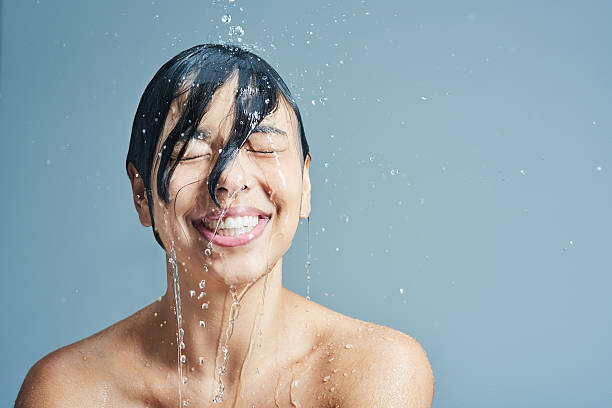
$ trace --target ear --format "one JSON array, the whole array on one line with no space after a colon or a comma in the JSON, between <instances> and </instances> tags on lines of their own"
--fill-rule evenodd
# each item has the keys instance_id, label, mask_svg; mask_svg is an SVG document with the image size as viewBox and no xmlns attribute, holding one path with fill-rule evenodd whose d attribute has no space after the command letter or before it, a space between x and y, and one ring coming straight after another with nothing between
<instances>
[{"instance_id":1,"label":"ear","mask_svg":"<svg viewBox=\"0 0 612 408\"><path fill-rule=\"evenodd\" d=\"M141 224L146 227L152 226L148 201L143 180L135 166L130 162L128 165L128 172L133 192L134 205L138 213Z\"/></svg>"},{"instance_id":2,"label":"ear","mask_svg":"<svg viewBox=\"0 0 612 408\"><path fill-rule=\"evenodd\" d=\"M310 155L308 154L306 158L304 163L303 174L302 187L303 187L302 191L300 213L300 218L308 218L310 214L311 208L311 186L309 174Z\"/></svg>"}]
</instances>

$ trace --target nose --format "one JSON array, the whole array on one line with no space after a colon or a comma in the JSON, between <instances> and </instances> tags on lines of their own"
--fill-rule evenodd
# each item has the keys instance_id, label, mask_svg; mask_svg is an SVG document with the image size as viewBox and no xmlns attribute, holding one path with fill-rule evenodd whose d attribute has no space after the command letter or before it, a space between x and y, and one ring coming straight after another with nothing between
<instances>
[{"instance_id":1,"label":"nose","mask_svg":"<svg viewBox=\"0 0 612 408\"><path fill-rule=\"evenodd\" d=\"M215 188L215 194L222 207L230 205L232 201L236 199L239 194L251 188L252 184L252 177L250 177L247 166L245 167L243 150L241 150L238 154L227 166L223 171L219 179Z\"/></svg>"}]
</instances>

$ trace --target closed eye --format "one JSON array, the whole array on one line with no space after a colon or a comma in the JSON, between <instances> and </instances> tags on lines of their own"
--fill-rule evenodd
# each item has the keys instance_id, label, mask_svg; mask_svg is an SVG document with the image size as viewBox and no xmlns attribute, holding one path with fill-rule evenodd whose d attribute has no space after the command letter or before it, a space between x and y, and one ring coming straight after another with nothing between
<instances>
[{"instance_id":1,"label":"closed eye","mask_svg":"<svg viewBox=\"0 0 612 408\"><path fill-rule=\"evenodd\" d=\"M247 149L247 151L256 153L267 154L273 154L277 152L273 150L272 151L256 150L251 149Z\"/></svg>"},{"instance_id":2,"label":"closed eye","mask_svg":"<svg viewBox=\"0 0 612 408\"><path fill-rule=\"evenodd\" d=\"M197 159L211 156L211 153L205 153L207 154L203 154L191 157L184 157L178 158L178 159L179 162L196 160ZM170 158L172 161L177 160L177 158L176 157L172 157Z\"/></svg>"},{"instance_id":3,"label":"closed eye","mask_svg":"<svg viewBox=\"0 0 612 408\"><path fill-rule=\"evenodd\" d=\"M288 138L285 132L274 128L264 127L260 127L255 129L253 133L249 137L245 149L250 152L267 156L270 155L285 151L288 147Z\"/></svg>"}]
</instances>

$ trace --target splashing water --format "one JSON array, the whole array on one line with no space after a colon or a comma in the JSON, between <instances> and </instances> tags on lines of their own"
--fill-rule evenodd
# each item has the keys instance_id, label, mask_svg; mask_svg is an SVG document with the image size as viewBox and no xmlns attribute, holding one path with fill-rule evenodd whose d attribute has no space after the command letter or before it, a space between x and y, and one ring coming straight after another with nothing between
<instances>
[{"instance_id":1,"label":"splashing water","mask_svg":"<svg viewBox=\"0 0 612 408\"><path fill-rule=\"evenodd\" d=\"M222 379L223 374L227 371L227 362L229 354L228 344L234 332L235 321L238 316L240 305L236 292L236 287L232 284L230 287L230 291L232 298L232 304L230 308L230 317L229 333L226 333L226 337L223 345L221 349L223 353L223 361L221 367L218 368L217 373L217 384L215 396L213 402L217 403L223 401L224 385Z\"/></svg>"},{"instance_id":2,"label":"splashing water","mask_svg":"<svg viewBox=\"0 0 612 408\"><path fill-rule=\"evenodd\" d=\"M235 286L231 285L230 290L233 301L230 310L230 315L231 331L227 334L223 347L222 345L223 359L222 365L217 371L217 385L215 395L213 402L217 403L223 401L224 385L222 381L222 375L226 372L228 356L229 353L228 344L234 332L235 319L237 318L240 305L238 299ZM213 247L212 242L218 233L220 222L224 217L233 202L237 197L238 193L245 190L246 186L235 191L231 196L229 202L226 207L222 209L215 227L212 238L208 243L204 253L208 256L212 255L212 251ZM200 283L200 288L204 288L205 284L204 279ZM202 304L202 309L208 308L208 303ZM200 325L205 328L205 323L201 320ZM204 265L205 271L208 271L208 266ZM200 361L202 365L202 358Z\"/></svg>"},{"instance_id":3,"label":"splashing water","mask_svg":"<svg viewBox=\"0 0 612 408\"><path fill-rule=\"evenodd\" d=\"M235 26L230 26L229 31L228 33L229 37L236 37L237 42L241 42L243 41L242 37L243 37L245 32L243 28L239 25Z\"/></svg>"},{"instance_id":4,"label":"splashing water","mask_svg":"<svg viewBox=\"0 0 612 408\"><path fill-rule=\"evenodd\" d=\"M310 271L311 259L309 239L310 237L310 217L307 217L307 230L306 245L307 259L305 263L306 279L306 300L310 301L310 286L311 278Z\"/></svg>"},{"instance_id":5,"label":"splashing water","mask_svg":"<svg viewBox=\"0 0 612 408\"><path fill-rule=\"evenodd\" d=\"M180 287L177 263L176 258L176 253L174 245L174 241L172 241L171 248L171 257L170 262L172 266L175 304L175 310L177 321L177 362L179 390L179 407L183 407L183 384L186 384L186 378L183 377L183 365L187 358L181 353L185 346L183 341L184 337L184 331L182 327L182 317L180 293Z\"/></svg>"},{"instance_id":6,"label":"splashing water","mask_svg":"<svg viewBox=\"0 0 612 408\"><path fill-rule=\"evenodd\" d=\"M246 188L246 186L242 188L235 191L231 196L229 202L226 207L222 209L214 229L213 236L208 243L206 248L204 252L206 256L212 255L213 246L212 242L215 238L217 236L220 223L229 209L234 200L237 198L237 194L241 191L244 191ZM208 266L204 265L205 272L208 272Z\"/></svg>"},{"instance_id":7,"label":"splashing water","mask_svg":"<svg viewBox=\"0 0 612 408\"><path fill-rule=\"evenodd\" d=\"M265 304L265 298L268 278L269 272L269 265L267 261L266 263L266 269L263 287L261 301L261 311L259 315L259 322L260 326L258 330L259 340L260 342L259 347L261 347L261 340L263 333L263 331L261 327L263 321Z\"/></svg>"}]
</instances>

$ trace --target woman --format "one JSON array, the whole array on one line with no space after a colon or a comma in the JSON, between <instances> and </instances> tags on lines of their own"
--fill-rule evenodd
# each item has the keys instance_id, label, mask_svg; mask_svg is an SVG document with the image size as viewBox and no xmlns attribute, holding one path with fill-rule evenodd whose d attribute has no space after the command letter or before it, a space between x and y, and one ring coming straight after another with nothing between
<instances>
[{"instance_id":1,"label":"woman","mask_svg":"<svg viewBox=\"0 0 612 408\"><path fill-rule=\"evenodd\" d=\"M298 107L277 72L261 58L240 48L217 45L199 45L182 52L162 66L144 91L135 117L126 165L140 222L151 229L166 254L167 294L137 313L88 338L51 353L36 364L27 375L16 402L17 407L101 406L106 407L236 406L241 407L430 407L433 393L433 375L425 353L416 340L397 331L340 315L282 287L282 256L290 246L300 218L310 217L309 152Z\"/></svg>"}]
</instances>

